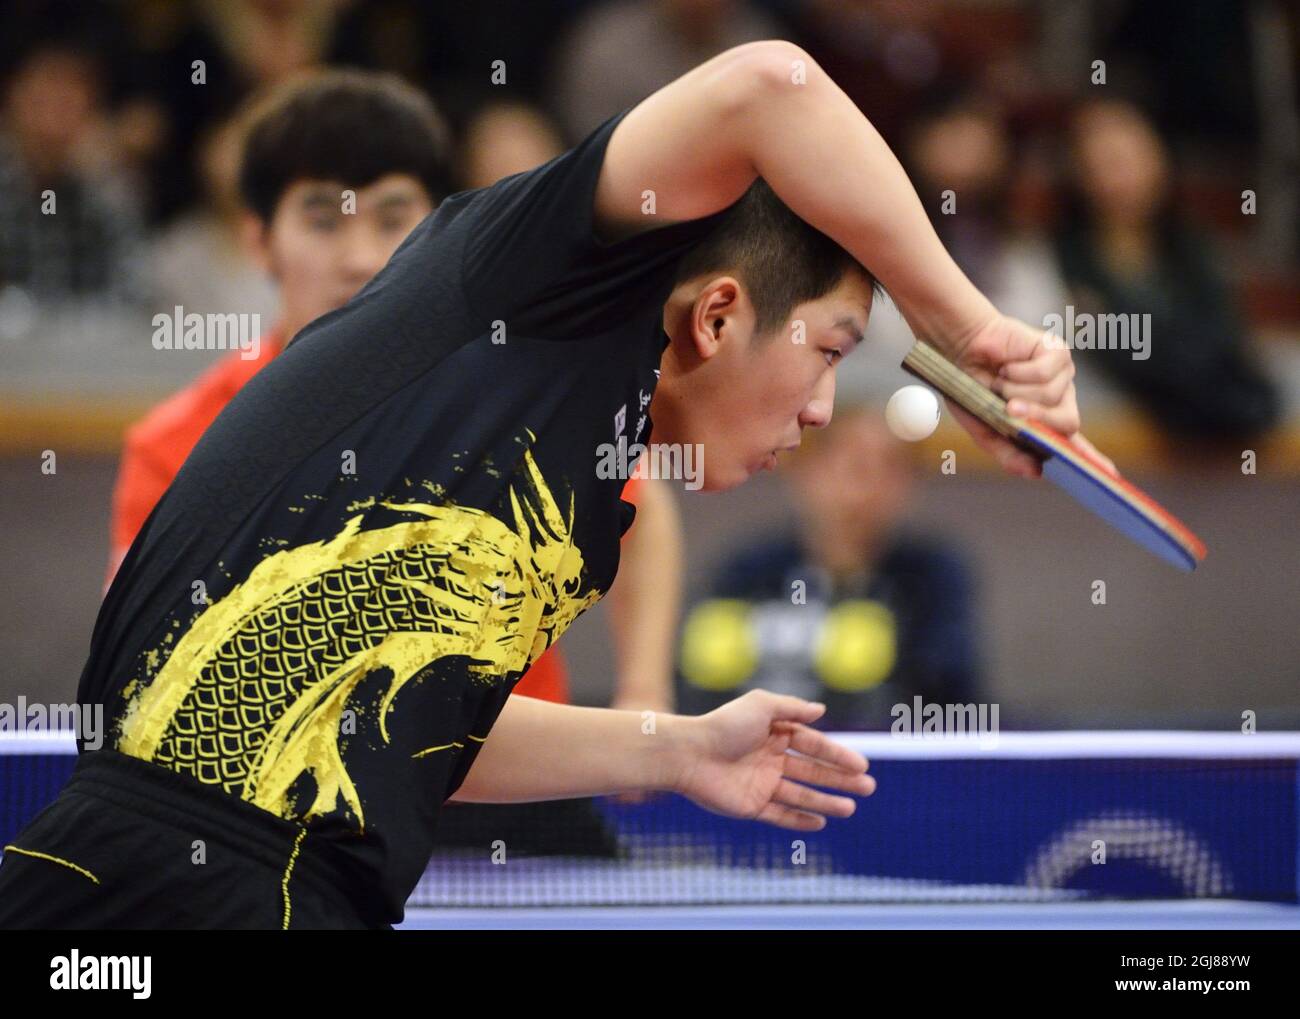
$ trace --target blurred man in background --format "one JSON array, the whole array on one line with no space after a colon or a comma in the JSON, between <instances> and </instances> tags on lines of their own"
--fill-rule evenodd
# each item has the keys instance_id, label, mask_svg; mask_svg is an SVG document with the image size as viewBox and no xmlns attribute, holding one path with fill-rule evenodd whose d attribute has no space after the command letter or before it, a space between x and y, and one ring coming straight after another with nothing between
<instances>
[{"instance_id":1,"label":"blurred man in background","mask_svg":"<svg viewBox=\"0 0 1300 1019\"><path fill-rule=\"evenodd\" d=\"M797 523L792 532L770 535L737 554L715 575L708 598L695 606L684 627L681 648L682 701L691 710L705 711L749 689L761 688L813 699L828 705L821 725L834 729L882 729L890 726L892 706L919 696L927 703L973 703L980 691L972 577L962 557L926 536L907 534L904 524L911 501L913 467L906 447L886 429L881 410L862 406L843 412L823 434L811 434L785 474Z\"/></svg>"}]
</instances>

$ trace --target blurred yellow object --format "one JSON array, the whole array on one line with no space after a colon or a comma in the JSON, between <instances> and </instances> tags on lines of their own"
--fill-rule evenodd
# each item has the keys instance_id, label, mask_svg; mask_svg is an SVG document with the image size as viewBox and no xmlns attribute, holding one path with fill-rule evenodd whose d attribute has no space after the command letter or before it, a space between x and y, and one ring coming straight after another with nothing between
<instances>
[{"instance_id":1,"label":"blurred yellow object","mask_svg":"<svg viewBox=\"0 0 1300 1019\"><path fill-rule=\"evenodd\" d=\"M829 612L820 630L814 653L815 667L826 688L843 693L855 693L872 688L883 682L893 670L897 656L897 630L894 614L884 605L875 601L856 599L840 603Z\"/></svg>"},{"instance_id":2,"label":"blurred yellow object","mask_svg":"<svg viewBox=\"0 0 1300 1019\"><path fill-rule=\"evenodd\" d=\"M683 677L690 685L706 690L717 692L735 689L752 675L758 664L758 648L751 622L749 603L736 599L715 599L703 603L691 613L683 629L681 664Z\"/></svg>"}]
</instances>

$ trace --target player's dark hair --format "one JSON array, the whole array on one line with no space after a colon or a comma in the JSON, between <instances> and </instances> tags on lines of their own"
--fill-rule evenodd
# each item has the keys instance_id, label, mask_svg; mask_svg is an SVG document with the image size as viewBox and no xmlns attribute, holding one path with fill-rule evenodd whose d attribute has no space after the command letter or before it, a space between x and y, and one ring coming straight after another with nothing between
<instances>
[{"instance_id":1,"label":"player's dark hair","mask_svg":"<svg viewBox=\"0 0 1300 1019\"><path fill-rule=\"evenodd\" d=\"M824 296L838 286L848 271L861 271L878 293L882 288L876 279L841 246L793 213L762 178L758 178L708 235L681 259L677 273L677 282L717 273L734 273L748 289L756 317L755 334L762 336L784 325L795 306Z\"/></svg>"},{"instance_id":2,"label":"player's dark hair","mask_svg":"<svg viewBox=\"0 0 1300 1019\"><path fill-rule=\"evenodd\" d=\"M391 74L346 70L335 70L307 75L284 84L253 105L246 115L239 181L241 200L259 217L269 223L281 198L292 184L303 179L342 181L346 187L361 188L393 172L408 174L419 180L435 204L451 192L449 132L443 119L426 94Z\"/></svg>"}]
</instances>

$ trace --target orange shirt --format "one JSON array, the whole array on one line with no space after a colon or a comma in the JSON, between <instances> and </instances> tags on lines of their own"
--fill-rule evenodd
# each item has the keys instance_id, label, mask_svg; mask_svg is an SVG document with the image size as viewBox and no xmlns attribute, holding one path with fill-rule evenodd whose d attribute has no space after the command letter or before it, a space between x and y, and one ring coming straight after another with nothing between
<instances>
[{"instance_id":1,"label":"orange shirt","mask_svg":"<svg viewBox=\"0 0 1300 1019\"><path fill-rule=\"evenodd\" d=\"M244 384L283 350L283 339L276 330L262 339L257 358L245 359L237 351L213 365L188 386L165 400L127 430L112 504L109 584L156 503L160 500L200 437ZM557 646L547 650L524 674L512 692L559 703L569 703L567 672ZM624 487L623 498L636 504L640 481L631 478Z\"/></svg>"},{"instance_id":2,"label":"orange shirt","mask_svg":"<svg viewBox=\"0 0 1300 1019\"><path fill-rule=\"evenodd\" d=\"M123 453L113 495L110 529L110 562L107 579L110 583L136 536L204 432L244 384L283 349L283 341L277 330L261 339L257 358L246 359L237 351L210 366L198 379L153 408L143 419L129 427L125 433Z\"/></svg>"}]
</instances>

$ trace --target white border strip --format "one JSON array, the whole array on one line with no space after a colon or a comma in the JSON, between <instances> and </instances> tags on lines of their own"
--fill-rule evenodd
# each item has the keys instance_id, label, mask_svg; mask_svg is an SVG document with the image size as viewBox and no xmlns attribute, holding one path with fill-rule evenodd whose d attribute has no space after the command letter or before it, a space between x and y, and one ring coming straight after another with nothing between
<instances>
[{"instance_id":1,"label":"white border strip","mask_svg":"<svg viewBox=\"0 0 1300 1019\"><path fill-rule=\"evenodd\" d=\"M840 733L835 737L869 758L882 759L993 758L1042 759L1079 758L1300 758L1300 731L1245 734L1234 732L1153 730L1147 731L1101 731L1014 732L962 735L903 736L886 733Z\"/></svg>"},{"instance_id":2,"label":"white border strip","mask_svg":"<svg viewBox=\"0 0 1300 1019\"><path fill-rule=\"evenodd\" d=\"M0 757L7 755L60 754L75 754L77 749L74 732L67 730L43 731L32 731L22 730L14 732L0 732Z\"/></svg>"},{"instance_id":3,"label":"white border strip","mask_svg":"<svg viewBox=\"0 0 1300 1019\"><path fill-rule=\"evenodd\" d=\"M872 759L1022 758L1026 759L1097 758L1300 758L1300 731L1245 734L1233 732L1152 730L1148 731L1099 731L1011 732L964 735L901 736L888 733L834 733L833 738ZM67 731L0 732L0 755L76 753L75 737Z\"/></svg>"}]
</instances>

